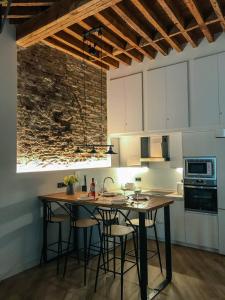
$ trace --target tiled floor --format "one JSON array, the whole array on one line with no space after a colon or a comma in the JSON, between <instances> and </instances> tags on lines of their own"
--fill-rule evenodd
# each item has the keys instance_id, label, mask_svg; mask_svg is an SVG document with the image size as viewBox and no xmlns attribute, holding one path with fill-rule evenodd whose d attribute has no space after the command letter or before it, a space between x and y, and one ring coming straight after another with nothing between
<instances>
[{"instance_id":1,"label":"tiled floor","mask_svg":"<svg viewBox=\"0 0 225 300\"><path fill-rule=\"evenodd\" d=\"M70 258L68 271L65 279L62 279L62 274L56 276L56 266L55 261L42 267L36 267L32 269L15 276L0 283L0 300L11 300L107 300L120 300L120 279L118 275L114 281L112 274L100 274L97 293L94 293L94 285L95 277L96 259L92 260L90 266L92 270L88 270L88 283L86 287L83 286L83 268ZM193 249L179 246L173 246L172 250L173 258L173 282L155 299L182 300L206 300L211 299L220 300L225 299L225 257L212 253ZM137 272L135 267L125 275L124 292L124 300L136 300L140 299L139 288L137 282ZM162 278L158 265L157 256L151 260L151 266L149 266L149 286L155 286ZM161 242L161 252L163 257L164 251L164 246ZM163 259L163 266L165 264Z\"/></svg>"}]
</instances>

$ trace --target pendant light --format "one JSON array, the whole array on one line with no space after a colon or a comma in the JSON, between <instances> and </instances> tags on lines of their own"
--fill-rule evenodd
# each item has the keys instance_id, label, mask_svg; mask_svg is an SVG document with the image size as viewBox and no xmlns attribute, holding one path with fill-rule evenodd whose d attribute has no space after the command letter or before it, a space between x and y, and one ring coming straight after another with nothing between
<instances>
[{"instance_id":1,"label":"pendant light","mask_svg":"<svg viewBox=\"0 0 225 300\"><path fill-rule=\"evenodd\" d=\"M117 154L117 153L113 151L112 146L113 148L113 145L109 145L109 149L104 153L107 154L112 155Z\"/></svg>"},{"instance_id":2,"label":"pendant light","mask_svg":"<svg viewBox=\"0 0 225 300\"><path fill-rule=\"evenodd\" d=\"M89 154L95 155L99 153L98 149L100 148L104 148L109 147L107 151L104 152L104 154L111 154L109 155L118 154L113 151L113 146L112 144L108 145L107 144L103 144L102 139L104 135L104 127L103 104L103 68L102 63L103 53L102 48L103 44L102 31L102 27L98 27L85 32L83 35L83 64L82 62L83 75L84 85L83 83L84 93L84 115L83 124L84 142L83 144L75 145L76 147L75 153L78 154L85 153L85 152ZM86 85L86 74L85 69L86 65L85 56L85 45L87 45L89 50L88 50L91 55L96 55L96 56L100 54L99 58L100 58L101 65L100 78L100 89L101 95L100 94L101 115L101 122L100 139L100 143L90 144L87 143L87 108ZM96 31L101 39L101 47L100 51L99 53L96 49L96 44L92 45L90 41L88 39L91 34L96 33Z\"/></svg>"}]
</instances>

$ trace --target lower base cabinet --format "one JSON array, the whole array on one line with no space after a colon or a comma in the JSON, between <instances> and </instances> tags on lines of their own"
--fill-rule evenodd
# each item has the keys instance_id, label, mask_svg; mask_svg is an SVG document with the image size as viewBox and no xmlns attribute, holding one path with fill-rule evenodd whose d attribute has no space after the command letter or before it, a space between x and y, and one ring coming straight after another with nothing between
<instances>
[{"instance_id":1,"label":"lower base cabinet","mask_svg":"<svg viewBox=\"0 0 225 300\"><path fill-rule=\"evenodd\" d=\"M218 236L218 216L216 215L204 214L196 212L185 212L185 227L186 239L186 243L194 246L198 246L207 248L212 249L218 249L219 247Z\"/></svg>"},{"instance_id":2,"label":"lower base cabinet","mask_svg":"<svg viewBox=\"0 0 225 300\"><path fill-rule=\"evenodd\" d=\"M170 207L170 215L171 237L171 242L185 244L195 247L204 248L211 250L219 250L219 231L222 236L225 230L218 230L218 215L205 214L196 212L188 212L184 210L184 201L179 199L174 201L174 202ZM157 231L159 240L165 240L164 227L164 210L159 208L157 216ZM223 245L220 245L220 253L225 254L225 237L223 240ZM223 212L223 218L222 216L222 212L218 212L221 214L220 220L224 225L225 229L225 209ZM154 231L149 229L148 237L154 239ZM219 227L223 228L223 226Z\"/></svg>"},{"instance_id":3,"label":"lower base cabinet","mask_svg":"<svg viewBox=\"0 0 225 300\"><path fill-rule=\"evenodd\" d=\"M180 200L175 200L173 204L170 207L170 217L171 237L171 241L174 242L181 243L185 243L185 232L184 211L184 201L179 199ZM161 241L165 239L164 228L164 211L165 210L161 209L157 211L157 229L158 237ZM149 233L149 237L154 238L154 234L153 230Z\"/></svg>"}]
</instances>

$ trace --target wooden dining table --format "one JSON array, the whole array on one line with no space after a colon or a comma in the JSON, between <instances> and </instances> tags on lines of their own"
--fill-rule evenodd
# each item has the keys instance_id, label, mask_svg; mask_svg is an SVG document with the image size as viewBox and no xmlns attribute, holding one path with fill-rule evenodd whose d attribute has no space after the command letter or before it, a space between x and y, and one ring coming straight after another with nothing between
<instances>
[{"instance_id":1,"label":"wooden dining table","mask_svg":"<svg viewBox=\"0 0 225 300\"><path fill-rule=\"evenodd\" d=\"M174 202L171 198L156 196L150 197L149 200L140 201L127 201L123 204L119 203L113 203L106 197L97 197L94 199L83 198L88 194L84 192L76 193L73 195L68 195L64 192L58 193L38 196L43 204L43 257L45 262L47 262L47 202L54 202L62 206L62 203L69 203L78 205L90 205L96 207L105 207L133 211L138 213L139 217L139 239L140 261L140 281L141 299L143 300L152 299L162 291L172 280L172 266L171 249L170 226L170 205ZM148 286L148 270L147 247L147 231L145 225L146 212L157 210L161 208L165 209L164 210L165 245L166 276L163 281L156 287L149 291Z\"/></svg>"}]
</instances>

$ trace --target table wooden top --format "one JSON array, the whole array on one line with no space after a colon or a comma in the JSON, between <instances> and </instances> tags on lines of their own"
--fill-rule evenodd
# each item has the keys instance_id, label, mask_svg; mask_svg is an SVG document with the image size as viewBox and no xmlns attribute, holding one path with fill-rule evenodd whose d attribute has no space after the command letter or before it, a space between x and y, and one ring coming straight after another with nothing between
<instances>
[{"instance_id":1,"label":"table wooden top","mask_svg":"<svg viewBox=\"0 0 225 300\"><path fill-rule=\"evenodd\" d=\"M84 200L79 197L84 196L88 194L85 192L78 192L73 195L68 195L64 192L60 192L62 193L57 193L39 196L39 199L43 201L44 200L55 202L64 202L71 203L79 205L85 205L100 206L120 209L137 211L138 212L144 212L154 210L170 205L174 202L174 200L170 198L156 196L152 197L151 196L149 200L140 201L142 200L136 201L132 201L130 200L123 204L115 203L113 203L113 205L107 197L96 197L96 199L92 199Z\"/></svg>"}]
</instances>

